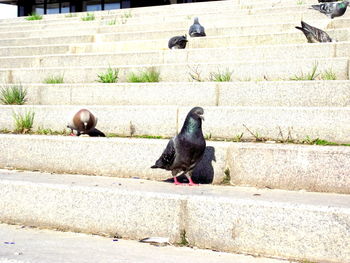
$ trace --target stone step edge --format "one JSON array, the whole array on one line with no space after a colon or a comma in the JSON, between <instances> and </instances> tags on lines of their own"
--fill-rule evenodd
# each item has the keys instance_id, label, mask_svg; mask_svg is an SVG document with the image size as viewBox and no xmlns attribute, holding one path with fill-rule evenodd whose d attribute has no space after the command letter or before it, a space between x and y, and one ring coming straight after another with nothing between
<instances>
[{"instance_id":1,"label":"stone step edge","mask_svg":"<svg viewBox=\"0 0 350 263\"><path fill-rule=\"evenodd\" d=\"M193 173L193 177L195 181L206 184L210 183L219 184L243 185L266 188L293 190L304 190L316 192L330 192L350 194L350 178L346 175L350 174L350 165L347 161L350 157L350 146L328 146L261 143L240 143L217 141L207 141L207 147L203 159ZM168 139L120 138L81 138L66 136L25 135L0 134L0 142L6 150L0 157L0 168L6 168L32 170L37 170L60 173L81 173L94 175L129 178L134 177L153 180L166 180L172 177L170 172L160 169L151 169L150 166L154 164L166 146ZM31 148L31 153L21 150ZM56 149L52 153L51 149ZM133 158L138 155L138 159Z\"/></svg>"},{"instance_id":2,"label":"stone step edge","mask_svg":"<svg viewBox=\"0 0 350 263\"><path fill-rule=\"evenodd\" d=\"M336 262L345 262L349 257L349 231L346 227L346 220L350 215L350 196L343 195L261 190L250 188L229 188L217 186L184 187L150 181L64 175L11 173L3 174L0 178L0 206L1 210L0 221L7 223L12 223L80 232L117 236L133 239L140 239L151 236L162 236L169 237L171 242L179 243L184 240L194 246L222 251L244 253L289 259Z\"/></svg>"}]
</instances>

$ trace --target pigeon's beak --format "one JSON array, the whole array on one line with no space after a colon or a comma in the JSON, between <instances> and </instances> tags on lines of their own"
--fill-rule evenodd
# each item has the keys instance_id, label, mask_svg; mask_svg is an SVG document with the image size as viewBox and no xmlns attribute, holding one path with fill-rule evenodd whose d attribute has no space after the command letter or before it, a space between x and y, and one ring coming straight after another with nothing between
<instances>
[{"instance_id":1,"label":"pigeon's beak","mask_svg":"<svg viewBox=\"0 0 350 263\"><path fill-rule=\"evenodd\" d=\"M200 119L201 118L204 122L205 120L203 115L199 115Z\"/></svg>"}]
</instances>

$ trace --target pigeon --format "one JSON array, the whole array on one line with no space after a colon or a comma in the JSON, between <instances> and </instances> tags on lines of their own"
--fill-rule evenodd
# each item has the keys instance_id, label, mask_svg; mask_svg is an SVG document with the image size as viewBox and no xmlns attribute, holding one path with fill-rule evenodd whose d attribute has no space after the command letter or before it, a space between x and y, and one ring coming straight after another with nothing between
<instances>
[{"instance_id":1,"label":"pigeon","mask_svg":"<svg viewBox=\"0 0 350 263\"><path fill-rule=\"evenodd\" d=\"M104 134L96 129L94 130L95 127L97 123L97 119L89 110L85 109L81 109L73 116L72 120L68 123L67 128L70 128L72 132L71 135L75 136L73 135L79 136L82 134L89 134L90 131L93 135L98 134L98 132Z\"/></svg>"},{"instance_id":2,"label":"pigeon","mask_svg":"<svg viewBox=\"0 0 350 263\"><path fill-rule=\"evenodd\" d=\"M317 5L312 5L312 8L321 12L322 13L326 14L328 16L332 19L335 17L337 17L342 16L345 12L349 3L350 2L344 1L342 2L328 2Z\"/></svg>"},{"instance_id":3,"label":"pigeon","mask_svg":"<svg viewBox=\"0 0 350 263\"><path fill-rule=\"evenodd\" d=\"M194 20L194 21L193 25L190 26L189 31L189 35L192 37L201 37L206 36L204 27L201 25L200 24L198 20L198 18L197 16Z\"/></svg>"},{"instance_id":4,"label":"pigeon","mask_svg":"<svg viewBox=\"0 0 350 263\"><path fill-rule=\"evenodd\" d=\"M335 41L331 39L327 33L302 21L301 22L301 27L296 26L295 28L300 30L303 32L309 43L328 42L335 42Z\"/></svg>"},{"instance_id":5,"label":"pigeon","mask_svg":"<svg viewBox=\"0 0 350 263\"><path fill-rule=\"evenodd\" d=\"M202 158L206 147L206 143L202 131L202 123L204 111L202 107L193 107L188 114L185 120L182 128L179 134L170 139L165 149L160 157L151 168L159 168L171 171L174 178L174 184L177 185L182 184L177 181L177 173L184 172L179 175L186 175L190 186L196 185L191 178L193 170Z\"/></svg>"},{"instance_id":6,"label":"pigeon","mask_svg":"<svg viewBox=\"0 0 350 263\"><path fill-rule=\"evenodd\" d=\"M188 42L187 37L186 35L182 36L175 36L169 39L168 45L169 49L185 49L187 42Z\"/></svg>"}]
</instances>

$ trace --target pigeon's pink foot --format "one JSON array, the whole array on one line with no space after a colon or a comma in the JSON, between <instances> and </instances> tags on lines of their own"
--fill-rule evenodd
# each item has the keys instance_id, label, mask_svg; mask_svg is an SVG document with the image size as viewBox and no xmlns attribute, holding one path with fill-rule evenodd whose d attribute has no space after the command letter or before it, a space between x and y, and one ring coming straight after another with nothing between
<instances>
[{"instance_id":1,"label":"pigeon's pink foot","mask_svg":"<svg viewBox=\"0 0 350 263\"><path fill-rule=\"evenodd\" d=\"M192 180L190 176L188 179L189 179L189 184L187 185L192 186L199 186L199 184L195 184Z\"/></svg>"},{"instance_id":2,"label":"pigeon's pink foot","mask_svg":"<svg viewBox=\"0 0 350 263\"><path fill-rule=\"evenodd\" d=\"M77 136L73 133L71 133L70 136Z\"/></svg>"},{"instance_id":3,"label":"pigeon's pink foot","mask_svg":"<svg viewBox=\"0 0 350 263\"><path fill-rule=\"evenodd\" d=\"M184 185L182 183L178 182L177 178L175 176L174 178L174 184L177 185Z\"/></svg>"}]
</instances>

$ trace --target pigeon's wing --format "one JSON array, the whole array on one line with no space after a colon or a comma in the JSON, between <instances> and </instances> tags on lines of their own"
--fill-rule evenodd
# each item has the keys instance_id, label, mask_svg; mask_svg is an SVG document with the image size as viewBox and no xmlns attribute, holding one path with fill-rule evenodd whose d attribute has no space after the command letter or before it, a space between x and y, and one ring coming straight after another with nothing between
<instances>
[{"instance_id":1,"label":"pigeon's wing","mask_svg":"<svg viewBox=\"0 0 350 263\"><path fill-rule=\"evenodd\" d=\"M151 168L156 168L169 169L171 165L172 165L174 161L176 156L176 153L174 139L173 137L172 139L170 139L165 149L160 157L156 162Z\"/></svg>"},{"instance_id":2,"label":"pigeon's wing","mask_svg":"<svg viewBox=\"0 0 350 263\"><path fill-rule=\"evenodd\" d=\"M176 45L175 43L176 43L177 38L175 37L173 37L169 39L168 44L169 49L170 49Z\"/></svg>"},{"instance_id":3,"label":"pigeon's wing","mask_svg":"<svg viewBox=\"0 0 350 263\"><path fill-rule=\"evenodd\" d=\"M306 31L310 32L311 35L319 42L332 42L332 40L327 33L322 30L312 26L302 21L302 26Z\"/></svg>"},{"instance_id":4,"label":"pigeon's wing","mask_svg":"<svg viewBox=\"0 0 350 263\"><path fill-rule=\"evenodd\" d=\"M87 132L87 134L91 137L106 137L104 133L99 130L95 128L92 129Z\"/></svg>"},{"instance_id":5,"label":"pigeon's wing","mask_svg":"<svg viewBox=\"0 0 350 263\"><path fill-rule=\"evenodd\" d=\"M189 35L191 36L196 33L197 33L197 27L198 29L197 24L194 24L190 26L189 31Z\"/></svg>"},{"instance_id":6,"label":"pigeon's wing","mask_svg":"<svg viewBox=\"0 0 350 263\"><path fill-rule=\"evenodd\" d=\"M200 26L200 33L202 36L206 36L204 27L201 25Z\"/></svg>"}]
</instances>

